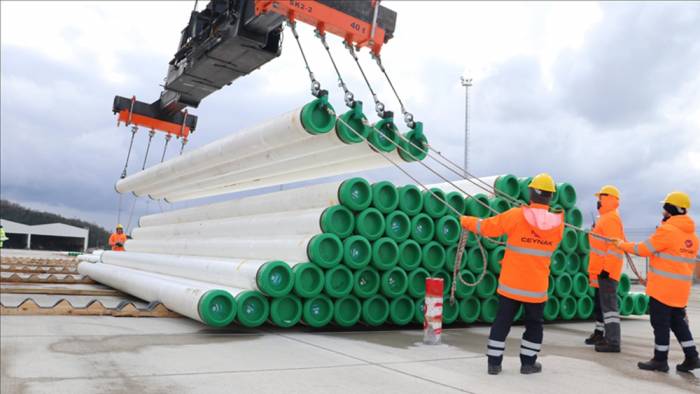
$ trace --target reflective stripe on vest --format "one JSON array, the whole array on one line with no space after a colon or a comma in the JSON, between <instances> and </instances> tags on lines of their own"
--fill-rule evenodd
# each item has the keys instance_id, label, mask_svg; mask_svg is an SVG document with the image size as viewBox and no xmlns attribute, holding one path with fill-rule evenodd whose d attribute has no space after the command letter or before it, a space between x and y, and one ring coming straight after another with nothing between
<instances>
[{"instance_id":1,"label":"reflective stripe on vest","mask_svg":"<svg viewBox=\"0 0 700 394\"><path fill-rule=\"evenodd\" d=\"M623 255L615 251L611 250L609 252L608 250L608 255L611 255L616 257L620 259L624 258L623 257Z\"/></svg>"},{"instance_id":2,"label":"reflective stripe on vest","mask_svg":"<svg viewBox=\"0 0 700 394\"><path fill-rule=\"evenodd\" d=\"M664 259L676 262L691 264L694 264L698 261L692 258L687 258L673 255L665 253L657 253L656 255Z\"/></svg>"},{"instance_id":3,"label":"reflective stripe on vest","mask_svg":"<svg viewBox=\"0 0 700 394\"><path fill-rule=\"evenodd\" d=\"M478 221L477 219L476 228L476 232L478 235L481 231L481 219L479 219Z\"/></svg>"},{"instance_id":4,"label":"reflective stripe on vest","mask_svg":"<svg viewBox=\"0 0 700 394\"><path fill-rule=\"evenodd\" d=\"M656 254L657 252L655 248L653 246L649 240L646 240L642 242L648 249L651 253Z\"/></svg>"},{"instance_id":5,"label":"reflective stripe on vest","mask_svg":"<svg viewBox=\"0 0 700 394\"><path fill-rule=\"evenodd\" d=\"M591 282L589 283L597 285L599 284L598 279L594 279L589 281Z\"/></svg>"},{"instance_id":6,"label":"reflective stripe on vest","mask_svg":"<svg viewBox=\"0 0 700 394\"><path fill-rule=\"evenodd\" d=\"M499 284L498 289L510 293L517 295L533 298L541 298L547 296L547 292L536 292L517 289L512 288L507 286L503 284Z\"/></svg>"},{"instance_id":7,"label":"reflective stripe on vest","mask_svg":"<svg viewBox=\"0 0 700 394\"><path fill-rule=\"evenodd\" d=\"M605 256L606 254L606 252L600 249L594 247L590 247L591 252L592 252L600 256Z\"/></svg>"},{"instance_id":8,"label":"reflective stripe on vest","mask_svg":"<svg viewBox=\"0 0 700 394\"><path fill-rule=\"evenodd\" d=\"M693 278L692 275L684 275L670 272L659 269L654 267L655 266L649 266L650 272L651 272L657 275L671 279L692 282Z\"/></svg>"},{"instance_id":9,"label":"reflective stripe on vest","mask_svg":"<svg viewBox=\"0 0 700 394\"><path fill-rule=\"evenodd\" d=\"M530 248L511 245L507 243L506 248L515 252L525 254L531 255L539 257L551 257L554 252L542 250Z\"/></svg>"}]
</instances>

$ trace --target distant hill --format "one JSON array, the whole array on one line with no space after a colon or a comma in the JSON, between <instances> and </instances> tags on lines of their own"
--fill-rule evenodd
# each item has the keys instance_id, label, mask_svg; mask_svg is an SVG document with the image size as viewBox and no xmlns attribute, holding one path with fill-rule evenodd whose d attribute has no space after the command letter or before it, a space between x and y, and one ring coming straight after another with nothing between
<instances>
[{"instance_id":1,"label":"distant hill","mask_svg":"<svg viewBox=\"0 0 700 394\"><path fill-rule=\"evenodd\" d=\"M0 217L7 220L29 225L35 225L53 223L62 223L77 227L89 229L88 247L101 247L107 244L110 233L105 229L95 224L78 219L71 219L52 213L39 211L24 207L16 203L4 199L0 201Z\"/></svg>"}]
</instances>

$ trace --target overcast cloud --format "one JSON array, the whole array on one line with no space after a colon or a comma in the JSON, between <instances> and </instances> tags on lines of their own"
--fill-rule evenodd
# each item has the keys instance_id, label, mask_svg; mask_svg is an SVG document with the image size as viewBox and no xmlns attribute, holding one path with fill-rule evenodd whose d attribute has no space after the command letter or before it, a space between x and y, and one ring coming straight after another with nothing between
<instances>
[{"instance_id":1,"label":"overcast cloud","mask_svg":"<svg viewBox=\"0 0 700 394\"><path fill-rule=\"evenodd\" d=\"M471 97L470 169L479 176L510 172L523 177L545 170L577 187L581 207L589 223L594 204L592 193L603 184L617 184L623 192L622 215L631 237L646 232L659 221L659 201L671 189L685 190L700 207L700 3L566 3L518 4L385 2L399 13L395 37L383 50L383 60L408 107L425 125L431 144L458 162L462 161L464 94L458 77L466 73L475 79ZM190 2L21 3L1 2L1 191L4 198L38 208L95 221L108 228L116 223L118 198L112 186L122 170L130 133L126 127L116 128L110 105L114 95L133 95L147 101L157 98L167 66L192 7ZM205 100L195 112L200 118L197 131L186 149L191 149L304 104L309 98L303 65L290 34L286 36L282 56ZM315 74L331 93L335 107L341 110L343 101L324 50L307 27L300 30ZM365 103L366 113L373 115L371 98L338 38L329 41L350 87ZM383 101L398 113L398 105L365 51L362 60ZM145 131L138 134L129 172L140 169L147 138ZM371 172L370 178L406 183L408 179L394 169ZM173 207L138 200L132 225L141 214ZM439 180L415 163L408 168L430 183ZM161 136L155 139L149 166L159 160L163 141ZM125 225L133 196L124 196ZM25 27L28 14L34 21L32 30ZM171 144L168 156L177 154L178 146ZM195 205L200 201L175 205Z\"/></svg>"}]
</instances>

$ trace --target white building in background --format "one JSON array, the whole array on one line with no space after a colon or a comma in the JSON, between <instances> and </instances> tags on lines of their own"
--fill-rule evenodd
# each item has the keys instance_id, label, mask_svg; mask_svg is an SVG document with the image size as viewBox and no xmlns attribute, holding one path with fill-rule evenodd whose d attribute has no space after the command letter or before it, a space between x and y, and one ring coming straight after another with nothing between
<instances>
[{"instance_id":1,"label":"white building in background","mask_svg":"<svg viewBox=\"0 0 700 394\"><path fill-rule=\"evenodd\" d=\"M88 244L89 229L85 229L61 223L55 223L36 225L27 225L3 219L0 219L0 223L3 227L9 240L5 242L4 248L46 249L51 250L67 250L86 251Z\"/></svg>"}]
</instances>

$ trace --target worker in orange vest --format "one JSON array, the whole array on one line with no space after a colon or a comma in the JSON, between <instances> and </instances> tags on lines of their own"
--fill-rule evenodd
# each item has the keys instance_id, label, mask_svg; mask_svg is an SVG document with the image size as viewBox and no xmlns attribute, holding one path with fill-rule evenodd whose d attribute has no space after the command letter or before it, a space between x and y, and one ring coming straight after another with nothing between
<instances>
[{"instance_id":1,"label":"worker in orange vest","mask_svg":"<svg viewBox=\"0 0 700 394\"><path fill-rule=\"evenodd\" d=\"M127 237L123 230L123 226L119 223L116 227L115 233L110 234L109 243L113 251L125 251L124 245L127 239Z\"/></svg>"},{"instance_id":2,"label":"worker in orange vest","mask_svg":"<svg viewBox=\"0 0 700 394\"><path fill-rule=\"evenodd\" d=\"M623 225L618 211L620 195L619 189L611 185L606 185L601 188L599 192L594 195L598 197L597 207L600 215L589 235L590 250L589 259L589 276L591 286L595 288L595 311L596 324L593 334L584 341L587 345L595 345L595 350L599 352L620 352L621 337L620 330L620 318L617 299L617 290L623 266L623 253L608 241L612 238L617 239L625 239Z\"/></svg>"},{"instance_id":3,"label":"worker in orange vest","mask_svg":"<svg viewBox=\"0 0 700 394\"><path fill-rule=\"evenodd\" d=\"M498 285L499 303L497 315L491 328L487 347L488 365L488 373L494 375L500 373L506 339L515 316L520 307L524 305L526 329L521 340L520 357L522 374L541 373L542 365L536 361L543 339L543 315L547 295L551 257L563 237L564 222L562 213L549 213L549 204L556 190L553 178L547 174L536 175L529 185L531 201L529 206L513 208L496 216L484 220L470 216L461 216L461 225L467 230L484 237L496 237L507 234L507 241Z\"/></svg>"},{"instance_id":4,"label":"worker in orange vest","mask_svg":"<svg viewBox=\"0 0 700 394\"><path fill-rule=\"evenodd\" d=\"M698 253L700 241L695 232L695 222L686 214L692 203L688 194L676 191L668 194L663 202L663 221L650 238L640 243L625 242L621 240L615 240L615 244L624 251L641 256L650 257L646 289L646 293L650 298L649 305L650 321L654 330L655 344L654 356L650 361L637 363L639 368L644 370L669 371L668 356L671 330L675 334L685 354L684 362L675 366L677 371L688 372L700 367L700 360L688 324L686 310L693 280L693 271L696 264L700 263Z\"/></svg>"}]
</instances>

